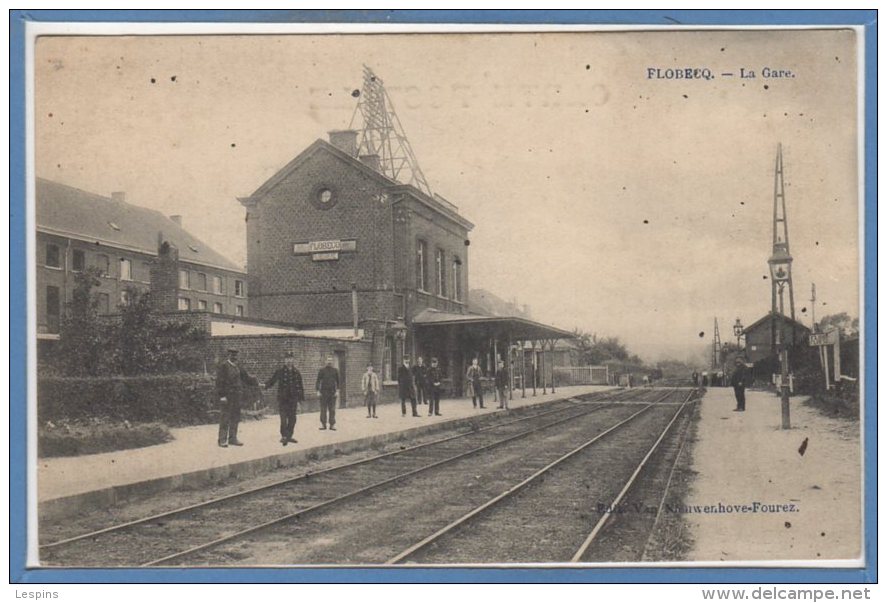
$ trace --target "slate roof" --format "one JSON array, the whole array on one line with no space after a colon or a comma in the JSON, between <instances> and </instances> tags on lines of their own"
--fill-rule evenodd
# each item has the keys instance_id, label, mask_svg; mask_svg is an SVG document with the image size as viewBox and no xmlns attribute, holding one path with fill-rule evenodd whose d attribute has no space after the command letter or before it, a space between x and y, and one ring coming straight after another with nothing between
<instances>
[{"instance_id":1,"label":"slate roof","mask_svg":"<svg viewBox=\"0 0 887 603\"><path fill-rule=\"evenodd\" d=\"M769 322L774 314L772 311L766 314L762 317L743 329L744 333L755 330L766 324L769 329ZM794 323L795 327L810 332L811 328L796 320L792 320L790 317L775 313L777 320L781 320L790 325L790 324Z\"/></svg>"},{"instance_id":2,"label":"slate roof","mask_svg":"<svg viewBox=\"0 0 887 603\"><path fill-rule=\"evenodd\" d=\"M413 198L443 214L470 231L474 228L474 224L461 215L455 205L438 195L434 197L428 195L414 186L400 183L377 171L370 167L358 158L350 155L323 139L317 139L266 181L250 195L239 199L242 203L247 204L261 199L302 165L309 158L318 152L325 151L354 168L377 180L391 192L402 192L409 193Z\"/></svg>"},{"instance_id":3,"label":"slate roof","mask_svg":"<svg viewBox=\"0 0 887 603\"><path fill-rule=\"evenodd\" d=\"M177 247L182 261L243 273L243 268L211 248L169 218L158 211L116 200L38 177L36 184L36 224L39 231L139 252L151 255L157 255L158 232L162 232L164 239Z\"/></svg>"}]
</instances>

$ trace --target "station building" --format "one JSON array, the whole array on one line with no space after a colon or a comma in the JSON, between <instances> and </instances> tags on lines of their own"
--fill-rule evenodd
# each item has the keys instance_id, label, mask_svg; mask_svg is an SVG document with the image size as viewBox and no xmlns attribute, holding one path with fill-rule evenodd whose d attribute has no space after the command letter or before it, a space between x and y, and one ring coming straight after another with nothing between
<instances>
[{"instance_id":1,"label":"station building","mask_svg":"<svg viewBox=\"0 0 887 603\"><path fill-rule=\"evenodd\" d=\"M437 357L445 374L445 396L465 395L465 372L475 357L491 382L501 359L519 396L555 386L554 366L570 357L561 343L573 334L520 316L493 316L469 310L469 235L474 226L450 201L384 175L378 156L358 156L358 131L332 131L328 139L314 142L240 203L246 210L247 267L245 271L186 231L178 218L127 203L121 193L106 197L40 178L37 183L37 302L38 350L45 354L57 336L65 302L71 299L76 274L91 265L100 268L101 282L95 290L101 314L115 314L132 288L150 291L158 311L189 321L210 335L204 361L207 367L223 358L226 347L237 347L247 369L261 379L268 379L286 351L293 352L310 389L316 372L331 355L343 379L342 406L361 404L360 376L371 362L382 376L384 402L396 398L396 370L403 357Z\"/></svg>"},{"instance_id":2,"label":"station building","mask_svg":"<svg viewBox=\"0 0 887 603\"><path fill-rule=\"evenodd\" d=\"M473 314L468 310L470 233L474 225L460 213L457 206L437 194L430 195L416 187L393 180L382 172L378 155L358 156L358 131L330 131L329 140L315 141L249 196L238 199L247 211L247 268L252 316L257 319L297 325L303 329L352 328L371 348L370 358L380 371L384 383L391 385L402 357L437 357L448 377L447 389L456 394L463 392L465 370L475 356L491 377L498 358L507 360L507 370L518 375L527 371L518 358L525 341L546 350L570 333L520 317L495 317ZM358 376L364 367L347 367Z\"/></svg>"},{"instance_id":3,"label":"station building","mask_svg":"<svg viewBox=\"0 0 887 603\"><path fill-rule=\"evenodd\" d=\"M746 339L746 355L749 362L754 363L776 356L778 351L774 345L776 337L775 331L778 331L783 342L790 347L797 345L806 345L812 330L805 325L782 314L770 312L743 329L743 334Z\"/></svg>"}]
</instances>

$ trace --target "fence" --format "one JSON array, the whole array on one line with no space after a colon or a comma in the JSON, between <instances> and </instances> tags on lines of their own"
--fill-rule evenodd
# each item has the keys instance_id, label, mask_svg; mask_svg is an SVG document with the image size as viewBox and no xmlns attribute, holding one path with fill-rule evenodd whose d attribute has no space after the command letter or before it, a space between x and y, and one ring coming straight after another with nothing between
<instances>
[{"instance_id":1,"label":"fence","mask_svg":"<svg viewBox=\"0 0 887 603\"><path fill-rule=\"evenodd\" d=\"M607 385L609 380L608 368L605 366L580 366L578 367L554 367L556 381L559 386L578 385Z\"/></svg>"}]
</instances>

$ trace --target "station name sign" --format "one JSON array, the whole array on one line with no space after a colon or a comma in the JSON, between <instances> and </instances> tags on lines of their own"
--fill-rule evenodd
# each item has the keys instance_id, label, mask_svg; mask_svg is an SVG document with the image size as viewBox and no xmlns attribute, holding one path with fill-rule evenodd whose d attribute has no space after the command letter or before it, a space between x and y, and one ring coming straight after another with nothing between
<instances>
[{"instance_id":1,"label":"station name sign","mask_svg":"<svg viewBox=\"0 0 887 603\"><path fill-rule=\"evenodd\" d=\"M838 330L835 329L824 333L817 333L809 335L809 346L818 346L833 345L838 343Z\"/></svg>"},{"instance_id":2,"label":"station name sign","mask_svg":"<svg viewBox=\"0 0 887 603\"><path fill-rule=\"evenodd\" d=\"M293 244L293 251L295 255L311 255L313 261L331 261L338 260L340 253L356 252L357 248L356 243L356 239L345 239L343 240L331 240L300 242Z\"/></svg>"}]
</instances>

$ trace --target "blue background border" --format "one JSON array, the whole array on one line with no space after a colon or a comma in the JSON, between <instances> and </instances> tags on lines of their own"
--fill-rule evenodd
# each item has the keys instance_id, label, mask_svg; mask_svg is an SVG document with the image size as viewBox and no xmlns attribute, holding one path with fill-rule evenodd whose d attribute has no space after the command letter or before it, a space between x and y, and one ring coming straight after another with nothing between
<instances>
[{"instance_id":1,"label":"blue background border","mask_svg":"<svg viewBox=\"0 0 887 603\"><path fill-rule=\"evenodd\" d=\"M17 10L10 12L10 485L10 582L36 584L126 582L161 583L277 583L407 583L416 582L663 583L848 583L877 581L877 100L877 11L783 10L766 11L692 10L665 11L643 10L393 10L302 10ZM321 22L407 23L701 25L863 25L865 29L865 228L865 405L865 546L867 565L864 569L716 568L462 569L380 568L294 569L130 569L122 570L26 569L26 401L27 373L25 187L25 23L29 21L54 22L223 22L294 23Z\"/></svg>"}]
</instances>

